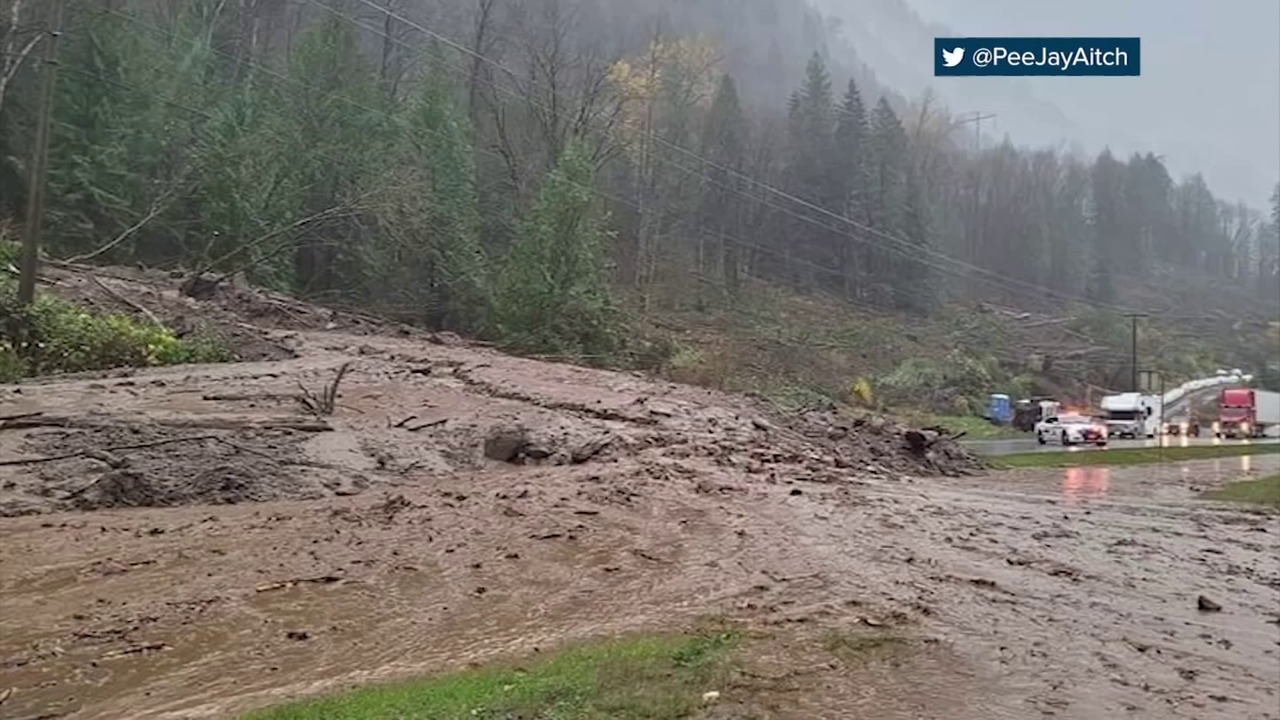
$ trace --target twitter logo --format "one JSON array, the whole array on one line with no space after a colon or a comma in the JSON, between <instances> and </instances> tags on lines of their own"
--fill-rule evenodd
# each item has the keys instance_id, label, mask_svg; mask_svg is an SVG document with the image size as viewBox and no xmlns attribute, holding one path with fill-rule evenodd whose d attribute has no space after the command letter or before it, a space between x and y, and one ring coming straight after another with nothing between
<instances>
[{"instance_id":1,"label":"twitter logo","mask_svg":"<svg viewBox=\"0 0 1280 720\"><path fill-rule=\"evenodd\" d=\"M942 59L945 67L955 67L961 63L964 57L965 51L964 47L958 47L950 51L942 48Z\"/></svg>"}]
</instances>

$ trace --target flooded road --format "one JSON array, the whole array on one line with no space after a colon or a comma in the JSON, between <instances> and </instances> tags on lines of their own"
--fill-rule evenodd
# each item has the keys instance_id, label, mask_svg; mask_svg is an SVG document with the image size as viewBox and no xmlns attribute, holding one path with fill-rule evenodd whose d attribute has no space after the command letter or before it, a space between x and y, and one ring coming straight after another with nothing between
<instances>
[{"instance_id":1,"label":"flooded road","mask_svg":"<svg viewBox=\"0 0 1280 720\"><path fill-rule=\"evenodd\" d=\"M1238 439L1225 439L1209 437L1198 438L1181 436L1165 437L1161 440L1151 439L1136 440L1130 439L1113 439L1104 447L1089 445L1077 445L1065 447L1056 443L1040 445L1032 435L1024 438L977 440L961 442L967 448L984 456L996 456L1040 452L1104 452L1110 449L1123 449L1231 446L1249 446L1263 444L1275 445L1280 442L1280 438Z\"/></svg>"}]
</instances>

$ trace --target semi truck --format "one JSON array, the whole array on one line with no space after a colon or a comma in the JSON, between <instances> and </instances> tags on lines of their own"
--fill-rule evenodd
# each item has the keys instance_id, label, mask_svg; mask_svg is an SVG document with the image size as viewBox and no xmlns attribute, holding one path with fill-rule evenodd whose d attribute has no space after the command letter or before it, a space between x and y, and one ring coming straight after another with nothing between
<instances>
[{"instance_id":1,"label":"semi truck","mask_svg":"<svg viewBox=\"0 0 1280 720\"><path fill-rule=\"evenodd\" d=\"M1280 393L1246 388L1223 389L1220 397L1218 425L1214 436L1233 438L1239 437L1258 438L1266 436L1269 429L1280 427Z\"/></svg>"},{"instance_id":2,"label":"semi truck","mask_svg":"<svg viewBox=\"0 0 1280 720\"><path fill-rule=\"evenodd\" d=\"M1153 438L1161 428L1160 400L1158 396L1132 392L1106 396L1100 401L1100 406L1104 413L1109 436L1115 438Z\"/></svg>"}]
</instances>

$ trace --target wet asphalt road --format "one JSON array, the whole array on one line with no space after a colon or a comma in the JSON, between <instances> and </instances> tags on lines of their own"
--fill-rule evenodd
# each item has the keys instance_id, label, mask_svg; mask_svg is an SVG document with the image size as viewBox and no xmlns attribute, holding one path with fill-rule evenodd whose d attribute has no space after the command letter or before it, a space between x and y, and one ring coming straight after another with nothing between
<instances>
[{"instance_id":1,"label":"wet asphalt road","mask_svg":"<svg viewBox=\"0 0 1280 720\"><path fill-rule=\"evenodd\" d=\"M1082 451L1104 451L1111 449L1158 447L1158 440L1137 440L1121 439L1113 440L1105 447L1098 447L1090 445L1079 445L1066 448L1053 442L1040 446L1033 435L1029 434L1024 438L967 441L962 443L966 447L982 455L994 456L1038 452L1055 452L1067 449ZM1228 445L1273 444L1280 442L1279 438L1270 438L1247 440L1218 439L1213 437L1187 438L1174 436L1164 438L1164 447L1182 447Z\"/></svg>"}]
</instances>

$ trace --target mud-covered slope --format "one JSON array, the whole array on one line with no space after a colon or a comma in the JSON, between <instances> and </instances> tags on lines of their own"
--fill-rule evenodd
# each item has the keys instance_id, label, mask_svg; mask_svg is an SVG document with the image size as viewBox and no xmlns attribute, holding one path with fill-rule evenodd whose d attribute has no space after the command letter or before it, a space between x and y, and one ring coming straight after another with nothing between
<instances>
[{"instance_id":1,"label":"mud-covered slope","mask_svg":"<svg viewBox=\"0 0 1280 720\"><path fill-rule=\"evenodd\" d=\"M1 515L58 510L316 498L457 472L505 471L510 466L596 464L738 468L760 482L779 482L802 476L837 483L868 476L958 474L978 468L978 462L945 437L911 430L878 418L853 418L832 413L782 414L762 402L626 374L510 357L450 336L432 335L371 318L335 312L247 288L228 286L201 302L179 293L181 279L155 274L93 276L81 271L56 274L58 292L100 308L148 313L182 327L221 335L253 362L104 373L100 377L45 378L0 390L0 421ZM319 396L345 364L334 413L318 418L303 400Z\"/></svg>"}]
</instances>

